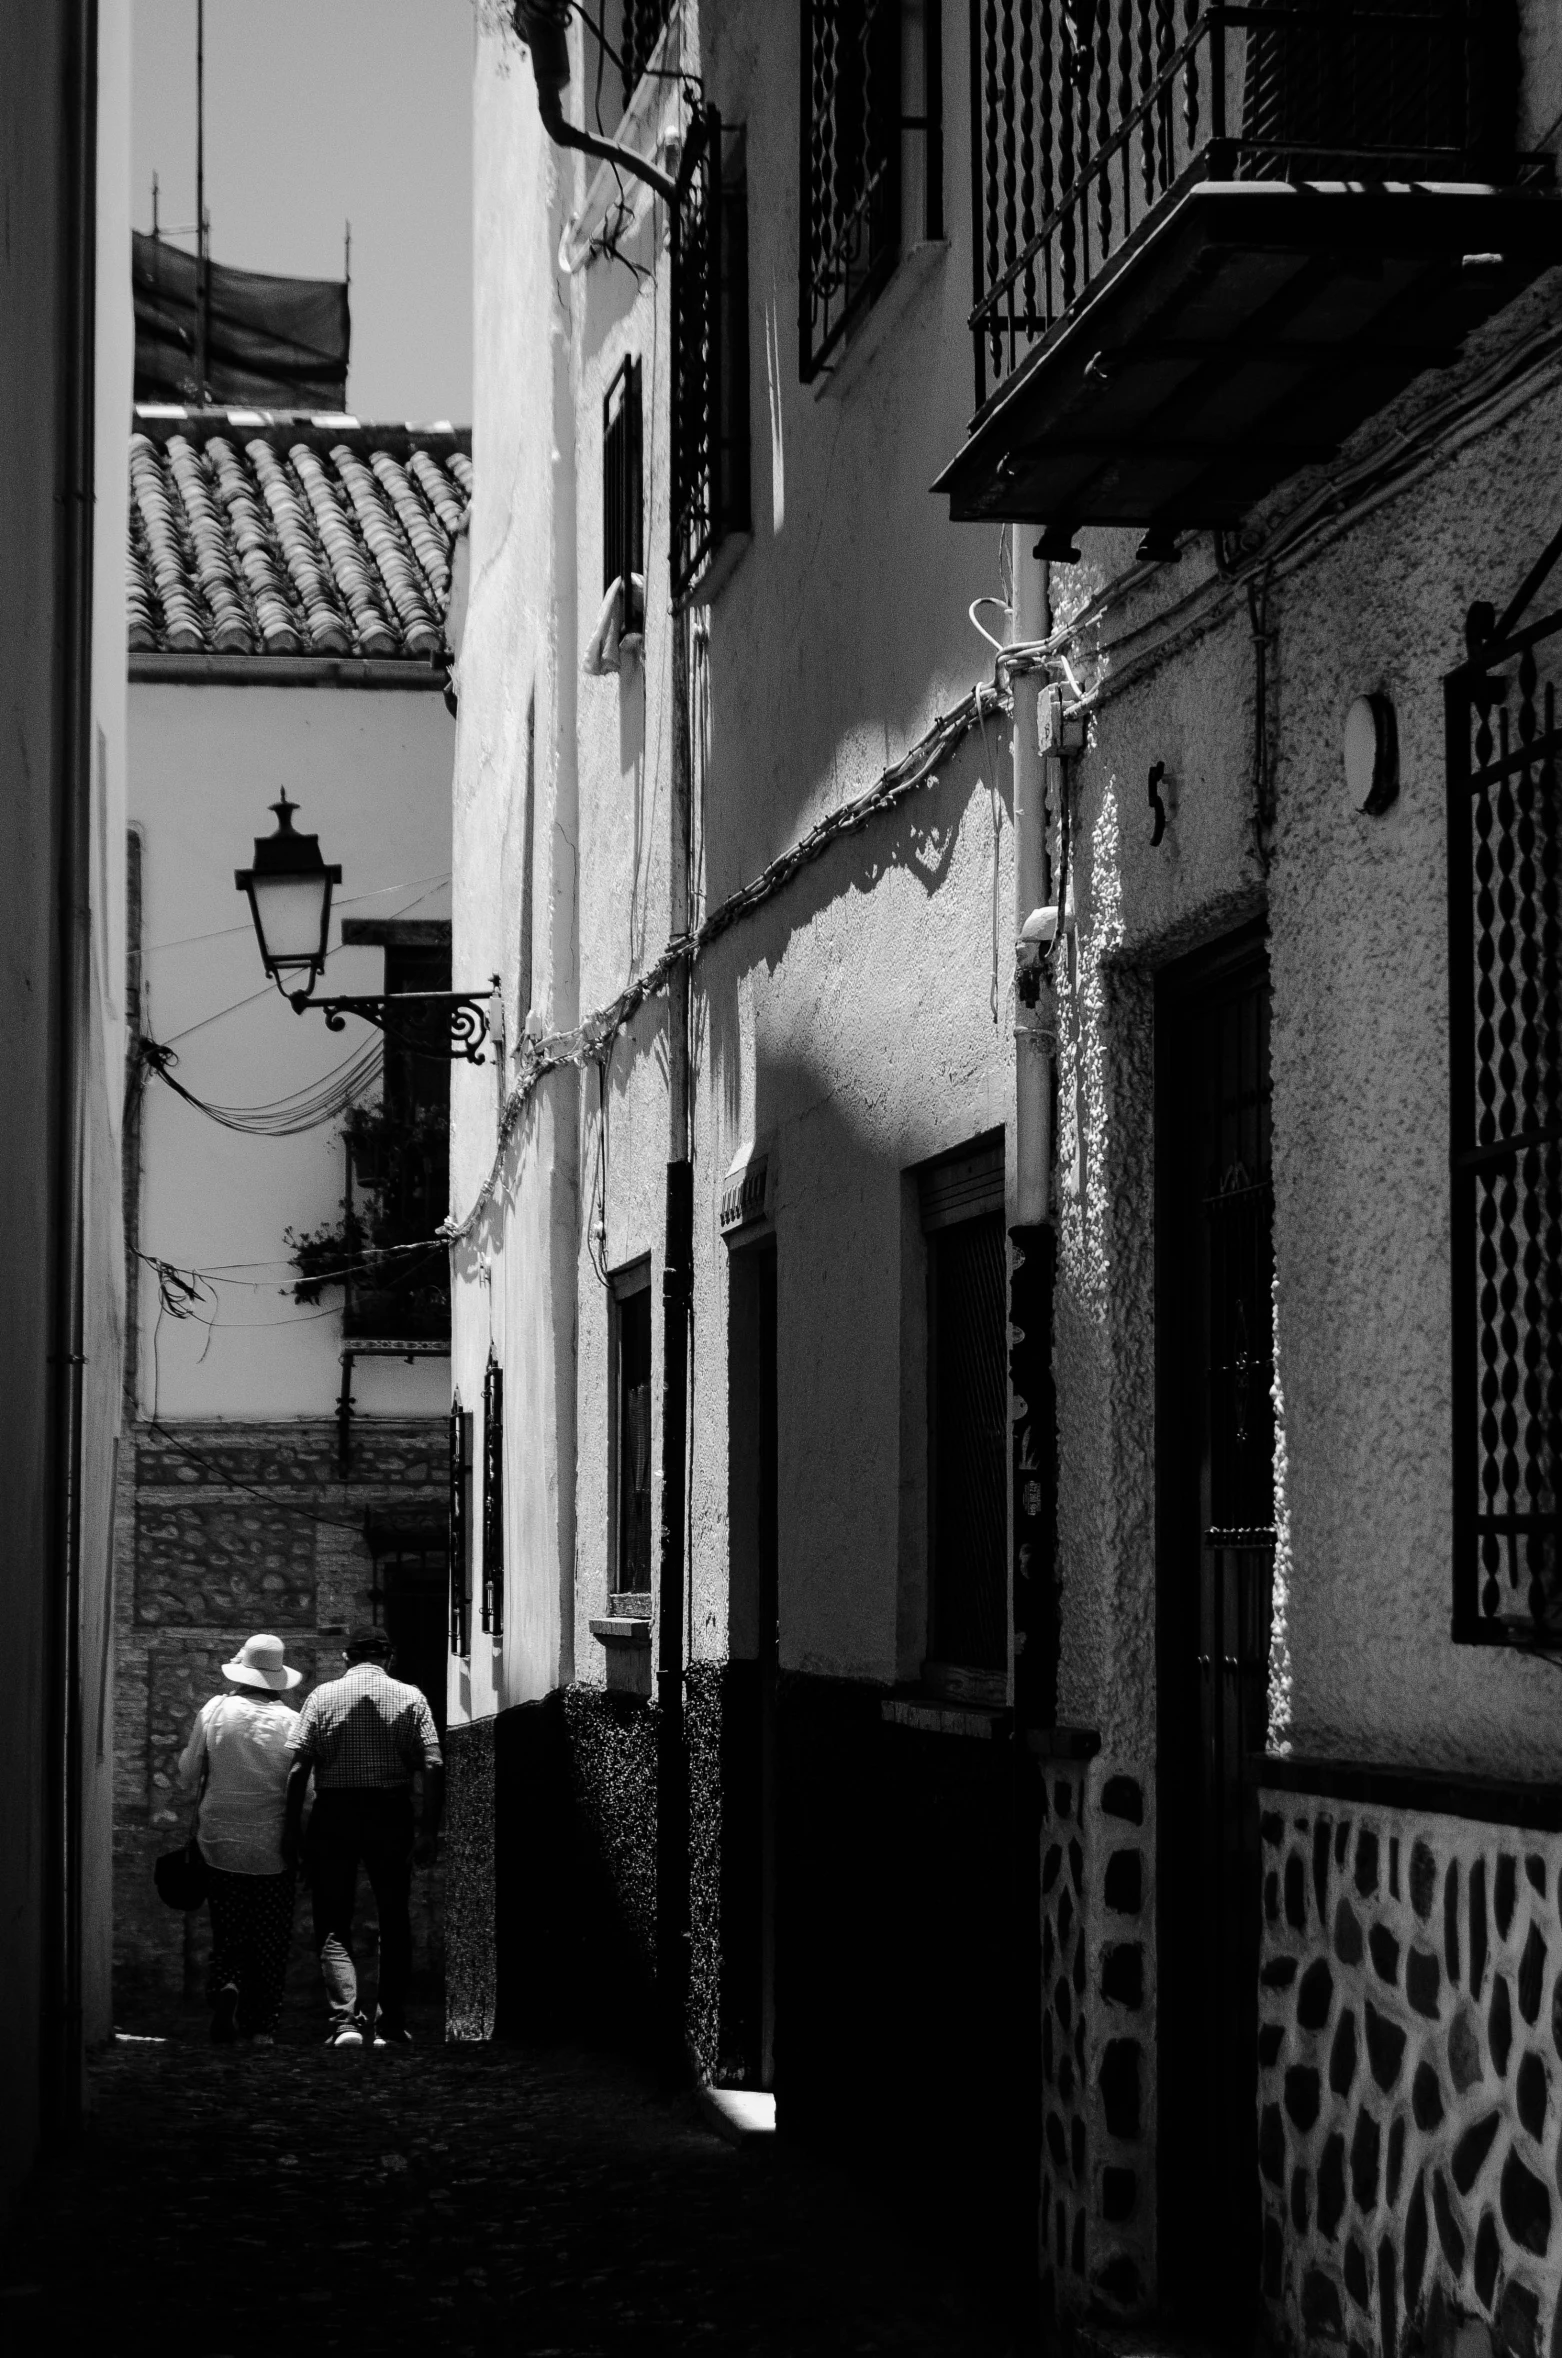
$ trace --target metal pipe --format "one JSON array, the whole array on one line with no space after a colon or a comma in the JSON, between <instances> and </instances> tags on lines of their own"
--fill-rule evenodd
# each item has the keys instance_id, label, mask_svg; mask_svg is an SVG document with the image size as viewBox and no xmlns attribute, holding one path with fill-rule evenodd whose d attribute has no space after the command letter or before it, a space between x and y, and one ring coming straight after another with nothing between
<instances>
[{"instance_id":1,"label":"metal pipe","mask_svg":"<svg viewBox=\"0 0 1562 2358\"><path fill-rule=\"evenodd\" d=\"M688 1778L685 1733L685 1637L688 1411L692 1310L693 1187L689 1108L689 968L686 958L675 965L668 984L669 1132L663 1282L662 1472L658 1578L658 1973L668 2054L680 2064L685 2056L690 1931ZM672 621L670 932L684 933L689 923L692 755L688 690L689 630L687 611L675 610Z\"/></svg>"},{"instance_id":2,"label":"metal pipe","mask_svg":"<svg viewBox=\"0 0 1562 2358\"><path fill-rule=\"evenodd\" d=\"M196 370L198 403L204 407L208 397L209 339L209 281L204 183L204 0L197 0L197 269Z\"/></svg>"},{"instance_id":3,"label":"metal pipe","mask_svg":"<svg viewBox=\"0 0 1562 2358\"><path fill-rule=\"evenodd\" d=\"M563 116L562 95L570 80L567 27L569 10L557 0L517 0L512 14L516 32L528 48L532 63L542 124L552 143L605 160L649 186L669 204L677 200L677 182L657 166L620 145L577 128Z\"/></svg>"},{"instance_id":4,"label":"metal pipe","mask_svg":"<svg viewBox=\"0 0 1562 2358\"><path fill-rule=\"evenodd\" d=\"M1022 1228L1038 1225L1050 1218L1050 1169L1056 1013L1053 991L1043 972L1034 1005L1016 999L1016 1185L1013 1221ZM1017 938L1031 914L1048 900L1046 766L1038 742L1038 700L1046 683L1042 673L1030 670L1014 678L1012 756L1015 842L1015 929ZM1026 532L1017 525L1014 529L1012 640L1034 644L1048 635L1049 569L1045 560L1025 552Z\"/></svg>"},{"instance_id":5,"label":"metal pipe","mask_svg":"<svg viewBox=\"0 0 1562 2358\"><path fill-rule=\"evenodd\" d=\"M47 1769L49 1860L45 2001L48 2012L41 2049L41 2110L45 2137L57 2147L79 2130L83 2095L82 1910L81 1500L85 1298L85 1030L93 1018L90 984L90 863L96 272L97 0L76 0L67 34L61 303L59 315L58 532L55 579L57 634L55 757L51 779L56 857L56 940L51 1015L55 1083L50 1125L52 1244L48 1481L52 1506L48 1692L50 1735Z\"/></svg>"}]
</instances>

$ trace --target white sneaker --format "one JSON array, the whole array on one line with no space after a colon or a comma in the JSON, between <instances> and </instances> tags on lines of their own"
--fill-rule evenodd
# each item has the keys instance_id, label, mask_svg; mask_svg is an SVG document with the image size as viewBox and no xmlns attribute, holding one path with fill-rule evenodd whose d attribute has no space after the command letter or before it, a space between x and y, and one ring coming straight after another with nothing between
<instances>
[{"instance_id":1,"label":"white sneaker","mask_svg":"<svg viewBox=\"0 0 1562 2358\"><path fill-rule=\"evenodd\" d=\"M339 2028L332 2028L327 2034L325 2043L328 2048L361 2048L363 2044L363 2033L356 2025L349 2024Z\"/></svg>"}]
</instances>

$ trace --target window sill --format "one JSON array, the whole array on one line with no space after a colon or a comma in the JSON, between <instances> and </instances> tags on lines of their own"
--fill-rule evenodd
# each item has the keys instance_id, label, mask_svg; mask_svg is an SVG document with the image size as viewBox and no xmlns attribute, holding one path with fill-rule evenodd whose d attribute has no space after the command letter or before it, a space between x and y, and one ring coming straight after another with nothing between
<instances>
[{"instance_id":1,"label":"window sill","mask_svg":"<svg viewBox=\"0 0 1562 2358\"><path fill-rule=\"evenodd\" d=\"M752 543L752 530L745 528L726 531L703 570L675 600L677 611L708 607L713 604L737 569Z\"/></svg>"},{"instance_id":2,"label":"window sill","mask_svg":"<svg viewBox=\"0 0 1562 2358\"><path fill-rule=\"evenodd\" d=\"M618 1612L589 1620L590 1633L604 1650L606 1691L649 1699L651 1692L651 1622L648 1599L625 1596L613 1598L614 1604L644 1603L646 1611Z\"/></svg>"},{"instance_id":3,"label":"window sill","mask_svg":"<svg viewBox=\"0 0 1562 2358\"><path fill-rule=\"evenodd\" d=\"M886 1722L918 1732L995 1742L1006 1729L1008 1718L1007 1710L954 1703L940 1699L889 1697L881 1702L881 1716Z\"/></svg>"},{"instance_id":4,"label":"window sill","mask_svg":"<svg viewBox=\"0 0 1562 2358\"><path fill-rule=\"evenodd\" d=\"M649 1616L624 1614L593 1618L589 1624L592 1635L606 1647L650 1647L651 1623Z\"/></svg>"},{"instance_id":5,"label":"window sill","mask_svg":"<svg viewBox=\"0 0 1562 2358\"><path fill-rule=\"evenodd\" d=\"M950 240L927 240L907 246L879 297L861 317L835 355L814 380L811 389L815 400L846 397L932 280L949 253Z\"/></svg>"}]
</instances>

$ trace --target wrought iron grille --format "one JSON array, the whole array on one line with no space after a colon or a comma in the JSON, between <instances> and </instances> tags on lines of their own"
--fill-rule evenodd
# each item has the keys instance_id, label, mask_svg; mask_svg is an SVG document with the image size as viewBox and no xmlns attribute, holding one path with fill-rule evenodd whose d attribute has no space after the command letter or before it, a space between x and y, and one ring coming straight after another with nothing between
<instances>
[{"instance_id":1,"label":"wrought iron grille","mask_svg":"<svg viewBox=\"0 0 1562 2358\"><path fill-rule=\"evenodd\" d=\"M932 1287L933 1555L931 1652L938 1662L994 1671L1008 1667L1008 1347L1006 1243L1001 1213L991 1211L940 1230L929 1238Z\"/></svg>"},{"instance_id":2,"label":"wrought iron grille","mask_svg":"<svg viewBox=\"0 0 1562 2358\"><path fill-rule=\"evenodd\" d=\"M674 215L671 294L674 349L672 421L673 593L680 597L700 579L726 534L750 525L747 314L747 198L741 130L724 132L718 110L709 106L692 123L680 175L681 195Z\"/></svg>"},{"instance_id":3,"label":"wrought iron grille","mask_svg":"<svg viewBox=\"0 0 1562 2358\"><path fill-rule=\"evenodd\" d=\"M1502 0L1250 0L1250 5L1198 7L1196 0L971 0L975 396L979 410L1161 204L1198 178L1488 178L1511 166L1516 47Z\"/></svg>"},{"instance_id":4,"label":"wrought iron grille","mask_svg":"<svg viewBox=\"0 0 1562 2358\"><path fill-rule=\"evenodd\" d=\"M899 256L902 233L904 137L920 138L925 237L942 238L941 0L801 0L800 371L805 383L817 376L860 312L874 301ZM907 66L922 82L920 112L906 112Z\"/></svg>"},{"instance_id":5,"label":"wrought iron grille","mask_svg":"<svg viewBox=\"0 0 1562 2358\"><path fill-rule=\"evenodd\" d=\"M1480 645L1446 683L1450 993L1454 1511L1454 1636L1469 1641L1554 1644L1562 1630L1558 1487L1562 1466L1562 815L1557 780L1556 674L1562 669L1562 613Z\"/></svg>"},{"instance_id":6,"label":"wrought iron grille","mask_svg":"<svg viewBox=\"0 0 1562 2358\"><path fill-rule=\"evenodd\" d=\"M621 580L625 586L621 625L624 630L642 627L638 608L643 592L643 467L642 374L639 359L625 358L610 384L603 400L603 592Z\"/></svg>"},{"instance_id":7,"label":"wrought iron grille","mask_svg":"<svg viewBox=\"0 0 1562 2358\"><path fill-rule=\"evenodd\" d=\"M462 1408L460 1394L455 1392L449 1418L448 1479L449 1642L451 1654L465 1657L470 1651L470 1536L469 1532L472 1414Z\"/></svg>"},{"instance_id":8,"label":"wrought iron grille","mask_svg":"<svg viewBox=\"0 0 1562 2358\"><path fill-rule=\"evenodd\" d=\"M481 1627L485 1633L502 1636L504 1581L503 1370L491 1352L484 1377L483 1416L482 1574Z\"/></svg>"},{"instance_id":9,"label":"wrought iron grille","mask_svg":"<svg viewBox=\"0 0 1562 2358\"><path fill-rule=\"evenodd\" d=\"M619 55L621 60L624 107L628 106L636 86L645 70L671 14L674 0L622 0Z\"/></svg>"},{"instance_id":10,"label":"wrought iron grille","mask_svg":"<svg viewBox=\"0 0 1562 2358\"><path fill-rule=\"evenodd\" d=\"M651 1585L652 1478L652 1293L647 1281L616 1298L617 1388L618 1521L615 1584L618 1592L646 1593Z\"/></svg>"}]
</instances>

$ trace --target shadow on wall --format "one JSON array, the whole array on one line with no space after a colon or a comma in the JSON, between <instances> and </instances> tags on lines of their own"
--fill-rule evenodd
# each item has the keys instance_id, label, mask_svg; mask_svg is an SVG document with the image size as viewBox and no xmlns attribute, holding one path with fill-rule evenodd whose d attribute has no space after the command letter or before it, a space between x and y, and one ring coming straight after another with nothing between
<instances>
[{"instance_id":1,"label":"shadow on wall","mask_svg":"<svg viewBox=\"0 0 1562 2358\"><path fill-rule=\"evenodd\" d=\"M799 938L827 912L856 898L867 902L885 880L900 872L916 881L931 904L948 884L963 832L975 828L977 846L992 859L992 890L1000 946L1009 927L1002 833L1012 826L1012 784L1004 730L990 721L986 737L973 731L937 774L896 807L834 845L706 955L692 999L697 1069L715 1072L729 1137L771 1135L831 1083L801 1070L789 1089L778 1065L771 1066L768 1105L747 1115L742 1105L739 993L732 977L779 973ZM914 957L924 968L937 949L931 942L907 944L895 916L886 916L881 927L858 927L855 975L866 1005L879 998L899 1006L897 977L905 975ZM706 877L721 871L706 835ZM992 820L992 781L996 773L999 827ZM999 965L999 989L1006 990L1008 978ZM714 887L707 892L707 909L717 897ZM936 1021L947 1012L941 999ZM733 876L731 889L747 879Z\"/></svg>"}]
</instances>

